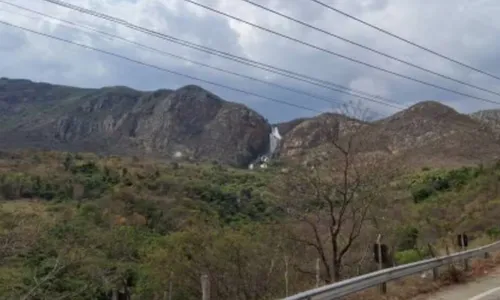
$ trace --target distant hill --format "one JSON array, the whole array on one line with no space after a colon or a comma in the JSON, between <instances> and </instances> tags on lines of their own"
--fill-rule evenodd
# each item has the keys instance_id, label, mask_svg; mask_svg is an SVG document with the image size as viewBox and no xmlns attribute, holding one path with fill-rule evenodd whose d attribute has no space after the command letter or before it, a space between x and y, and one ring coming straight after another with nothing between
<instances>
[{"instance_id":1,"label":"distant hill","mask_svg":"<svg viewBox=\"0 0 500 300\"><path fill-rule=\"evenodd\" d=\"M453 167L472 164L485 163L500 159L500 144L495 130L500 122L494 123L481 120L475 117L459 113L453 109L438 102L432 101L424 101L384 119L371 123L365 123L334 114L324 114L301 122L285 134L282 146L282 157L318 155L328 143L328 138L341 138L352 133L349 129L358 122L358 130L357 134L363 145L360 151L364 154L382 156L409 168L419 168L427 166ZM325 134L321 134L326 128L335 135L329 137Z\"/></svg>"},{"instance_id":2,"label":"distant hill","mask_svg":"<svg viewBox=\"0 0 500 300\"><path fill-rule=\"evenodd\" d=\"M420 166L427 164L431 166L456 166L489 162L500 158L500 144L492 130L481 123L467 115L459 113L453 109L438 102L426 101L417 104L405 110L376 123L368 135L374 142L378 141L379 145L386 147L387 151L393 155L399 156L407 165Z\"/></svg>"},{"instance_id":3,"label":"distant hill","mask_svg":"<svg viewBox=\"0 0 500 300\"><path fill-rule=\"evenodd\" d=\"M325 113L312 118L306 119L302 119L298 122L294 123L293 121L287 124L290 128L283 133L283 140L280 149L280 154L283 158L308 155L309 150L319 147L328 143L330 139L337 139L351 132L353 125L361 124L361 121L347 117L343 115L334 113ZM283 125L279 125L278 128L283 127Z\"/></svg>"},{"instance_id":4,"label":"distant hill","mask_svg":"<svg viewBox=\"0 0 500 300\"><path fill-rule=\"evenodd\" d=\"M269 124L263 116L243 105L229 102L197 86L191 85L175 90L162 90L143 92L120 86L95 89L87 89L33 82L28 80L0 78L0 147L4 149L25 148L35 148L144 156L168 159L179 155L197 161L214 161L243 167L268 151L271 126L277 126L283 138L278 149L281 159L303 159L325 153L322 149L329 146L329 141L350 136L355 128L361 128L364 154L375 154L411 167L468 165L500 159L500 111L495 110L478 112L470 115L462 114L438 102L425 101L379 121L367 122L335 113L325 113L312 118L303 118L277 124Z\"/></svg>"},{"instance_id":5,"label":"distant hill","mask_svg":"<svg viewBox=\"0 0 500 300\"><path fill-rule=\"evenodd\" d=\"M473 119L477 120L487 127L488 127L498 136L500 136L500 110L496 110L494 109L492 110L484 110L480 111L470 114L470 115Z\"/></svg>"},{"instance_id":6,"label":"distant hill","mask_svg":"<svg viewBox=\"0 0 500 300\"><path fill-rule=\"evenodd\" d=\"M261 115L243 105L225 101L213 94L197 86L186 86L177 90L160 90L152 92L142 92L123 87L111 87L99 89L83 89L2 78L0 82L0 132L1 148L18 148L29 147L76 151L142 155L169 158L177 152L196 160L217 160L223 163L245 165L267 149L270 126Z\"/></svg>"}]
</instances>

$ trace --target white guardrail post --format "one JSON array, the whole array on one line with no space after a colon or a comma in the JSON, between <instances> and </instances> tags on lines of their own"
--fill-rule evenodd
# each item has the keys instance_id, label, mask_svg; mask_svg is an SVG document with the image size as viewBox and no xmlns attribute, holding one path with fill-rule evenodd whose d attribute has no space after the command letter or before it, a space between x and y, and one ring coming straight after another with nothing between
<instances>
[{"instance_id":1,"label":"white guardrail post","mask_svg":"<svg viewBox=\"0 0 500 300\"><path fill-rule=\"evenodd\" d=\"M399 266L370 273L310 290L282 299L285 300L327 300L338 299L344 296L348 295L397 279L430 270L436 270L434 275L437 276L437 268L444 265L450 264L456 261L469 259L475 257L488 257L490 252L500 251L500 241L492 244L477 248L452 254L448 256L439 257Z\"/></svg>"}]
</instances>

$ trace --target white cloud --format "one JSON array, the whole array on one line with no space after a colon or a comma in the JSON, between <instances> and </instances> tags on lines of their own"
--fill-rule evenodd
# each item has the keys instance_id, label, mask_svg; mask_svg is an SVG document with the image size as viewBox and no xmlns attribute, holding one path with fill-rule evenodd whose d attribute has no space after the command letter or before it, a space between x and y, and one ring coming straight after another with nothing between
<instances>
[{"instance_id":1,"label":"white cloud","mask_svg":"<svg viewBox=\"0 0 500 300\"><path fill-rule=\"evenodd\" d=\"M405 104L426 99L436 99L447 103L464 112L497 106L430 88L343 60L266 33L199 8L182 0L66 0L73 4L93 9L145 27L223 51L242 56L393 99ZM457 0L346 0L324 1L329 4L432 49L495 74L500 74L500 66L496 63L499 44L497 37L500 20L496 17L500 9L500 2L492 0L479 1ZM0 25L0 77L17 77L80 86L127 85L140 89L175 88L185 84L198 83L127 62ZM308 0L254 0L260 3L339 35L425 67L499 92L499 81L475 73L403 43L319 6ZM37 16L0 3L0 19L29 28L91 45L188 74L321 110L325 107L325 103L249 81L139 49L132 45L80 32L52 21L42 20ZM202 3L316 45L398 72L464 92L500 101L500 97L477 91L395 62L290 22L238 0L196 0ZM8 0L14 3L57 17L92 26L173 53L231 70L330 97L347 101L348 97L325 89L308 85L170 43L118 25L38 0ZM271 120L284 120L311 113L274 104L205 84L200 84L227 99L245 103L262 113ZM3 12L4 10L22 13L30 18ZM380 111L383 107L367 104L371 108Z\"/></svg>"}]
</instances>

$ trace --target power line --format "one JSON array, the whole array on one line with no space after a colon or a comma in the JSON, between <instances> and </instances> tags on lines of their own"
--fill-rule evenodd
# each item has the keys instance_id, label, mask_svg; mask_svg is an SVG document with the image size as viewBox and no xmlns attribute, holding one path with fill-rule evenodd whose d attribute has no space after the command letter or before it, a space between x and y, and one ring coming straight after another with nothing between
<instances>
[{"instance_id":1,"label":"power line","mask_svg":"<svg viewBox=\"0 0 500 300\"><path fill-rule=\"evenodd\" d=\"M191 0L184 0L184 1L205 9L251 26L267 32L284 38L306 46L323 52L328 54L342 58L392 75L429 86L446 91L459 95L487 102L496 104L500 104L500 102L489 99L484 98L475 96L457 91L428 82L409 76L405 75L376 66L369 63L358 60L335 52L300 40L273 30L242 19L210 7ZM54 0L44 0L52 2Z\"/></svg>"},{"instance_id":2,"label":"power line","mask_svg":"<svg viewBox=\"0 0 500 300\"><path fill-rule=\"evenodd\" d=\"M341 40L345 42L377 54L404 64L420 70L455 82L464 85L495 95L500 96L500 93L463 81L459 79L454 78L415 64L411 62L404 60L383 52L348 39L335 34L297 19L260 4L254 2L250 0L240 0L266 11L307 27L316 31L318 31L327 35Z\"/></svg>"},{"instance_id":3,"label":"power line","mask_svg":"<svg viewBox=\"0 0 500 300\"><path fill-rule=\"evenodd\" d=\"M17 12L11 11L3 8L1 9L0 10L1 11L7 13L16 15L31 19L32 20L38 20L40 19L34 16L32 16L20 13L21 12ZM1 0L0 0L1 3L3 1Z\"/></svg>"},{"instance_id":4,"label":"power line","mask_svg":"<svg viewBox=\"0 0 500 300\"><path fill-rule=\"evenodd\" d=\"M125 60L141 65L156 69L157 70L183 77L202 82L234 91L264 99L270 101L289 106L317 113L322 113L324 112L300 105L298 105L281 100L265 96L255 93L231 87L226 85L192 76L154 65L108 51L75 42L48 34L40 32L0 20L0 24L8 26L15 28L41 36L56 40L83 48Z\"/></svg>"},{"instance_id":5,"label":"power line","mask_svg":"<svg viewBox=\"0 0 500 300\"><path fill-rule=\"evenodd\" d=\"M80 27L105 36L132 44L141 48L166 56L182 60L212 69L239 77L244 78L265 84L313 98L332 104L339 103L346 103L335 99L330 99L325 97L297 89L278 84L242 74L200 62L152 47L124 38L120 36L99 30L93 27L80 24L70 21L55 17L21 6L0 0L0 2L9 5L11 5L20 9L28 11L46 18L56 20L63 23L69 24L76 27ZM24 17L30 18L29 16L18 14ZM379 103L389 105L380 101ZM393 106L399 109L402 107ZM15 12L6 11L15 14Z\"/></svg>"},{"instance_id":6,"label":"power line","mask_svg":"<svg viewBox=\"0 0 500 300\"><path fill-rule=\"evenodd\" d=\"M370 97L398 104L396 101L362 91L349 88L335 83L299 73L270 65L218 50L177 38L130 23L122 19L117 18L65 2L57 0L42 0L44 1L61 6L119 24L134 30L142 32L152 36L196 50L214 55L243 64L287 77L302 81L314 85L337 92L342 93L362 99L368 100L367 96ZM348 91L352 91L365 96L360 96ZM330 86L334 86L339 88L334 88Z\"/></svg>"},{"instance_id":7,"label":"power line","mask_svg":"<svg viewBox=\"0 0 500 300\"><path fill-rule=\"evenodd\" d=\"M77 46L121 59L141 65L156 69L161 71L201 82L220 87L230 90L253 96L274 102L293 107L306 110L317 113L322 113L321 111L300 105L295 104L281 100L265 96L255 93L232 87L222 84L182 73L147 63L128 57L104 50L58 37L30 29L0 20L0 24L1 24L15 28L38 35L42 36Z\"/></svg>"},{"instance_id":8,"label":"power line","mask_svg":"<svg viewBox=\"0 0 500 300\"><path fill-rule=\"evenodd\" d=\"M377 26L369 23L336 8L321 1L317 0L310 0L330 10L338 13L372 28L378 31L395 38L420 49L461 66L477 72L490 77L500 80L500 77L496 75L490 73L464 63L445 55L439 53L426 47L420 45L407 39L392 33Z\"/></svg>"}]
</instances>

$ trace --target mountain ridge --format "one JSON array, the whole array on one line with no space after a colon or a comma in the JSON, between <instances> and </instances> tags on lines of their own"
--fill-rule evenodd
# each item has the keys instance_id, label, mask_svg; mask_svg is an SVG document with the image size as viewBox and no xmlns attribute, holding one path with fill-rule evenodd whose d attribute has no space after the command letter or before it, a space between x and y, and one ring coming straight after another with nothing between
<instances>
[{"instance_id":1,"label":"mountain ridge","mask_svg":"<svg viewBox=\"0 0 500 300\"><path fill-rule=\"evenodd\" d=\"M196 85L188 85L175 89L161 89L153 91L140 91L124 86L116 86L93 89L34 82L26 79L10 79L3 77L0 81L0 142L0 148L6 149L32 147L68 151L82 151L109 154L140 155L169 159L179 156L198 161L215 161L244 167L269 150L269 136L272 127L277 127L282 139L277 149L279 158L287 159L314 155L314 150L326 147L330 141L351 135L356 129L366 136L363 151L367 153L375 153L409 161L416 160L412 165L419 166L442 160L443 164L474 163L482 159L496 160L500 151L500 110L481 111L471 114L463 114L437 101L423 101L385 118L368 122L337 113L327 112L308 118L300 118L271 125L262 115L242 104L228 101ZM481 149L474 150L479 144Z\"/></svg>"},{"instance_id":2,"label":"mountain ridge","mask_svg":"<svg viewBox=\"0 0 500 300\"><path fill-rule=\"evenodd\" d=\"M121 87L108 87L92 90L55 86L27 81L14 80L13 84L5 78L0 81L0 125L0 140L4 140L2 148L30 147L43 145L60 150L83 150L93 152L128 154L145 154L162 158L172 157L176 152L181 152L185 156L200 160L217 160L224 163L245 165L260 153L265 151L268 142L266 134L270 131L270 127L261 115L243 105L226 101L212 93L194 85L185 86L173 91L165 89L149 92L142 92Z\"/></svg>"}]
</instances>

